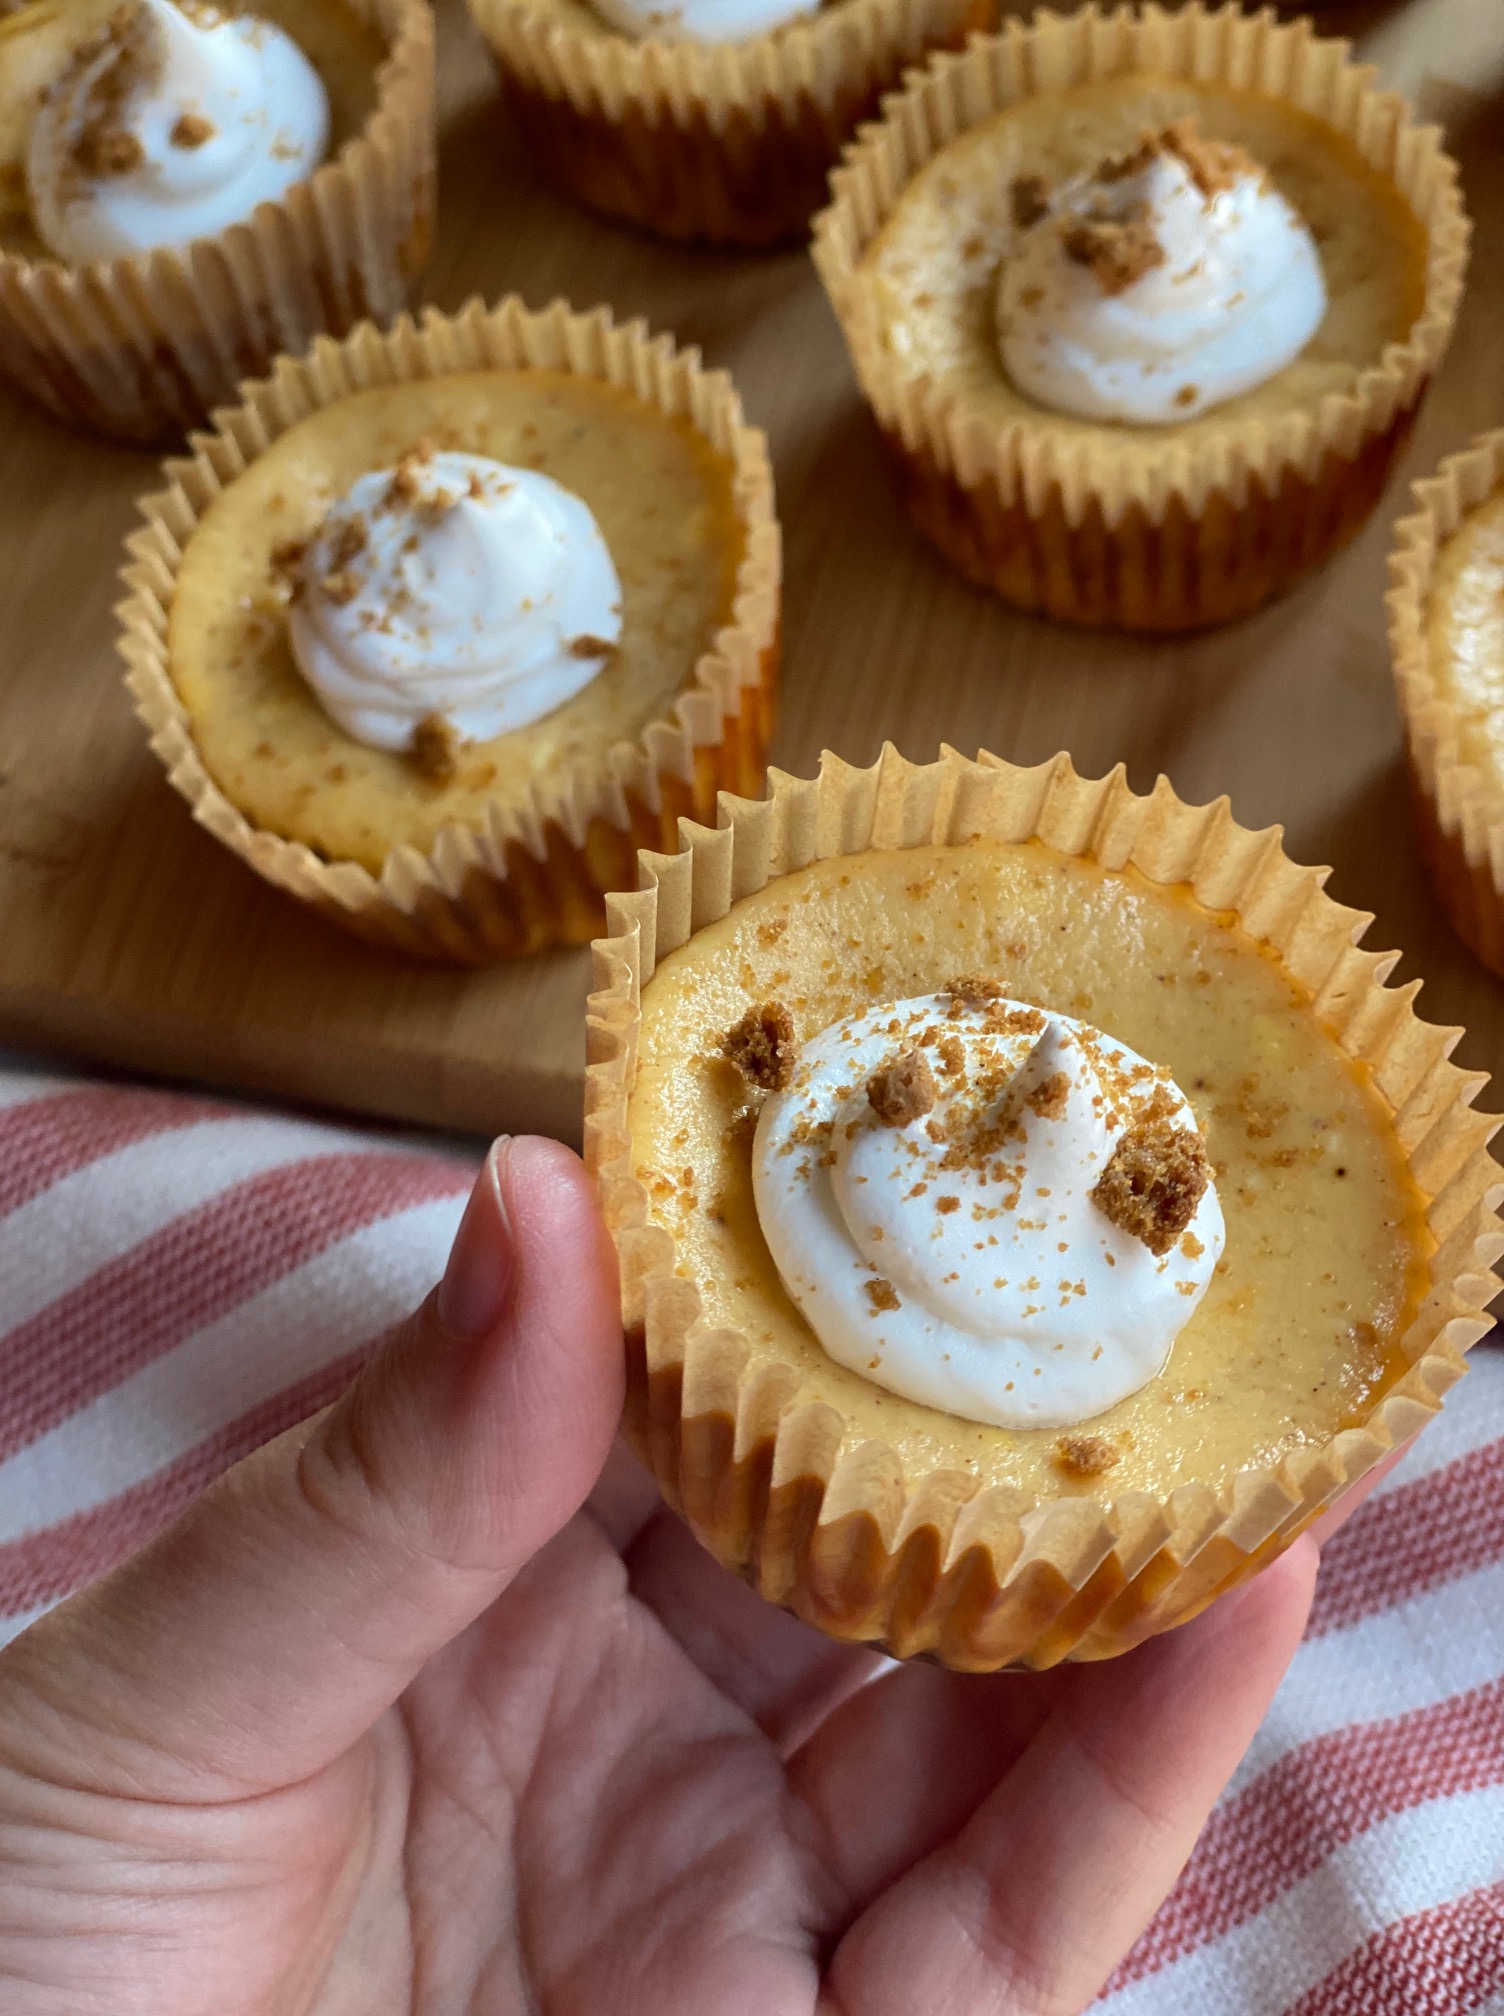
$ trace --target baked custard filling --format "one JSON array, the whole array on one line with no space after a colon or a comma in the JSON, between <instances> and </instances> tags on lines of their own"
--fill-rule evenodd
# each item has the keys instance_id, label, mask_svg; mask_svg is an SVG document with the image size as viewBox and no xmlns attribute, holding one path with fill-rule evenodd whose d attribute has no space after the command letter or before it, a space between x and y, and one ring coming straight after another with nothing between
<instances>
[{"instance_id":1,"label":"baked custard filling","mask_svg":"<svg viewBox=\"0 0 1504 2016\"><path fill-rule=\"evenodd\" d=\"M1430 666L1439 693L1456 715L1460 753L1465 763L1475 766L1496 793L1504 793L1504 492L1497 492L1468 514L1437 554L1426 614Z\"/></svg>"},{"instance_id":2,"label":"baked custard filling","mask_svg":"<svg viewBox=\"0 0 1504 2016\"><path fill-rule=\"evenodd\" d=\"M1192 1480L1216 1487L1358 1422L1403 1368L1402 1341L1425 1293L1432 1242L1387 1102L1314 1014L1308 997L1267 949L1189 894L1030 844L978 842L817 862L744 899L663 961L645 987L631 1117L634 1167L711 1324L744 1334L759 1368L793 1377L788 1404L828 1402L853 1435L887 1442L913 1473L949 1466L1042 1495L1092 1489L1169 1491Z\"/></svg>"}]
</instances>

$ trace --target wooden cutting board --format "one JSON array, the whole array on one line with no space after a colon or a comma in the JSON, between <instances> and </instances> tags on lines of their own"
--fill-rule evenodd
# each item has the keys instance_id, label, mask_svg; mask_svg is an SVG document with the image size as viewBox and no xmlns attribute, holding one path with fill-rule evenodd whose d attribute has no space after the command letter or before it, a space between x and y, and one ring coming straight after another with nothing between
<instances>
[{"instance_id":1,"label":"wooden cutting board","mask_svg":"<svg viewBox=\"0 0 1504 2016\"><path fill-rule=\"evenodd\" d=\"M1332 893L1377 914L1369 943L1404 947L1400 976L1424 975L1423 1013L1467 1028L1460 1059L1491 1071L1504 1066L1504 994L1446 930L1426 889L1412 842L1380 606L1389 526L1409 478L1504 415L1504 11L1481 0L1412 0L1400 7L1323 10L1331 31L1353 33L1387 79L1447 127L1477 225L1471 281L1458 332L1385 509L1354 548L1289 599L1238 626L1191 641L1158 643L1072 633L1016 616L955 578L901 520L831 314L803 252L756 258L677 250L591 220L540 186L498 113L487 60L452 0L441 0L441 222L428 296L442 308L515 289L536 306L557 295L646 316L734 372L750 416L771 435L786 542L785 679L776 761L806 773L825 745L865 763L888 736L913 758L930 758L942 741L1034 763L1065 746L1089 775L1122 760L1140 790L1161 771L1193 802L1227 793L1244 823L1283 822L1295 857L1333 864ZM0 389L0 1040L145 1071L463 1129L577 1132L588 955L561 953L475 973L419 967L368 951L265 886L194 825L145 745L120 684L112 617L122 543L154 460L66 433Z\"/></svg>"}]
</instances>

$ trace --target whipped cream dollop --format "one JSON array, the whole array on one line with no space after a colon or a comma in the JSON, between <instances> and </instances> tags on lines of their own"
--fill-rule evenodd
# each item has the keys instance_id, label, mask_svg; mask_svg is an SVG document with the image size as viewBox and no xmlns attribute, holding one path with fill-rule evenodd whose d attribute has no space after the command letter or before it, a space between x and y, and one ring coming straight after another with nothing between
<instances>
[{"instance_id":1,"label":"whipped cream dollop","mask_svg":"<svg viewBox=\"0 0 1504 2016\"><path fill-rule=\"evenodd\" d=\"M1006 372L1020 390L1045 408L1084 419L1151 424L1181 422L1268 381L1297 357L1325 318L1327 296L1319 254L1308 227L1244 151L1202 139L1188 121L1146 136L1136 152L1047 191L1038 178L1020 177L1011 191L1018 240L1000 275L996 298L997 335Z\"/></svg>"},{"instance_id":2,"label":"whipped cream dollop","mask_svg":"<svg viewBox=\"0 0 1504 2016\"><path fill-rule=\"evenodd\" d=\"M591 0L595 12L613 28L634 39L688 40L704 43L730 43L754 38L819 11L820 0L761 0Z\"/></svg>"},{"instance_id":3,"label":"whipped cream dollop","mask_svg":"<svg viewBox=\"0 0 1504 2016\"><path fill-rule=\"evenodd\" d=\"M753 1149L754 1196L762 1230L783 1282L831 1358L903 1397L969 1419L1011 1428L1062 1427L1086 1421L1138 1389L1156 1374L1205 1291L1224 1246L1224 1221L1190 1107L1167 1075L1104 1033L1072 1018L984 994L964 981L952 992L892 1003L833 1023L805 1045L781 1090L771 1091L759 1115Z\"/></svg>"},{"instance_id":4,"label":"whipped cream dollop","mask_svg":"<svg viewBox=\"0 0 1504 2016\"><path fill-rule=\"evenodd\" d=\"M38 107L26 160L29 197L37 231L51 252L71 262L104 259L178 246L228 228L311 173L323 158L329 140L329 105L319 74L290 36L268 21L159 0L126 0L102 33L81 49Z\"/></svg>"},{"instance_id":5,"label":"whipped cream dollop","mask_svg":"<svg viewBox=\"0 0 1504 2016\"><path fill-rule=\"evenodd\" d=\"M605 538L584 501L540 471L510 467L488 457L419 447L393 468L365 474L329 509L314 539L292 559L296 574L288 624L296 663L327 712L353 737L378 749L412 750L419 729L438 723L458 741L483 741L522 728L568 701L602 671L621 636L622 590Z\"/></svg>"}]
</instances>

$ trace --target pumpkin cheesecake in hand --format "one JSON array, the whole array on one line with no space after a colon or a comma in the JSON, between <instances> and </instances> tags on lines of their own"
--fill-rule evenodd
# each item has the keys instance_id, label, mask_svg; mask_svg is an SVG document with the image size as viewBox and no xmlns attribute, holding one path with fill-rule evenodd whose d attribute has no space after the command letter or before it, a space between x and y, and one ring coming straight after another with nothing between
<instances>
[{"instance_id":1,"label":"pumpkin cheesecake in hand","mask_svg":"<svg viewBox=\"0 0 1504 2016\"><path fill-rule=\"evenodd\" d=\"M889 751L872 772L827 763L813 784L779 777L768 805L722 803L720 831L689 829L678 856L644 858L644 891L612 900L613 936L597 947L585 1137L621 1254L629 1359L628 1435L703 1541L767 1595L835 1634L973 1669L1108 1656L1182 1620L1273 1555L1430 1415L1484 1328L1498 1238L1489 1121L1466 1110L1477 1088L1379 977L1388 964L1352 949L1356 919L1320 894L1318 879L1216 809L1078 779L1065 759L1029 772L989 759L909 766Z\"/></svg>"}]
</instances>

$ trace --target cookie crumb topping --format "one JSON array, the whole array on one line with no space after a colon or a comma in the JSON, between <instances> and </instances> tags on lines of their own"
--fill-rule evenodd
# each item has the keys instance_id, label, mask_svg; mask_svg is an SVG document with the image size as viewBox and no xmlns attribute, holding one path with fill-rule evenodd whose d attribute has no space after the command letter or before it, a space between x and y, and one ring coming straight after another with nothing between
<instances>
[{"instance_id":1,"label":"cookie crumb topping","mask_svg":"<svg viewBox=\"0 0 1504 2016\"><path fill-rule=\"evenodd\" d=\"M1119 1462L1122 1453L1109 1439L1100 1436L1072 1433L1059 1437L1054 1447L1053 1460L1057 1468L1070 1477L1084 1479L1103 1475Z\"/></svg>"},{"instance_id":2,"label":"cookie crumb topping","mask_svg":"<svg viewBox=\"0 0 1504 2016\"><path fill-rule=\"evenodd\" d=\"M410 759L421 775L431 782L442 784L452 781L457 772L459 740L452 725L441 715L431 714L420 721L413 732Z\"/></svg>"},{"instance_id":3,"label":"cookie crumb topping","mask_svg":"<svg viewBox=\"0 0 1504 2016\"><path fill-rule=\"evenodd\" d=\"M1191 1223L1210 1180L1210 1167L1199 1135L1156 1118L1133 1126L1119 1143L1091 1194L1092 1200L1113 1223L1145 1245L1157 1258L1167 1254Z\"/></svg>"},{"instance_id":4,"label":"cookie crumb topping","mask_svg":"<svg viewBox=\"0 0 1504 2016\"><path fill-rule=\"evenodd\" d=\"M1069 259L1087 268L1103 294L1111 297L1122 293L1164 262L1167 256L1156 234L1148 203L1134 203L1119 217L1084 217L1073 222L1063 231L1061 242Z\"/></svg>"},{"instance_id":5,"label":"cookie crumb topping","mask_svg":"<svg viewBox=\"0 0 1504 2016\"><path fill-rule=\"evenodd\" d=\"M866 1089L870 1107L885 1126L903 1127L931 1112L936 1103L937 1087L929 1063L921 1051L909 1050L883 1066L869 1078Z\"/></svg>"},{"instance_id":6,"label":"cookie crumb topping","mask_svg":"<svg viewBox=\"0 0 1504 2016\"><path fill-rule=\"evenodd\" d=\"M1012 218L1016 227L1021 230L1029 229L1047 215L1049 208L1047 186L1043 177L1036 175L1020 175L1013 180L1010 190L1010 203Z\"/></svg>"},{"instance_id":7,"label":"cookie crumb topping","mask_svg":"<svg viewBox=\"0 0 1504 2016\"><path fill-rule=\"evenodd\" d=\"M875 1313L896 1311L903 1305L892 1283L885 1278L877 1277L866 1282L865 1291Z\"/></svg>"},{"instance_id":8,"label":"cookie crumb topping","mask_svg":"<svg viewBox=\"0 0 1504 2016\"><path fill-rule=\"evenodd\" d=\"M979 1007L1007 997L1004 983L995 976L980 974L967 974L955 978L948 982L942 991L959 1004L969 1007Z\"/></svg>"},{"instance_id":9,"label":"cookie crumb topping","mask_svg":"<svg viewBox=\"0 0 1504 2016\"><path fill-rule=\"evenodd\" d=\"M184 150L196 150L215 136L217 129L213 122L201 114L189 111L181 114L172 127L169 137L171 145Z\"/></svg>"},{"instance_id":10,"label":"cookie crumb topping","mask_svg":"<svg viewBox=\"0 0 1504 2016\"><path fill-rule=\"evenodd\" d=\"M723 1038L721 1052L753 1086L766 1091L782 1091L792 1082L797 1058L797 1045L793 1017L783 1004L774 1000L749 1009Z\"/></svg>"},{"instance_id":11,"label":"cookie crumb topping","mask_svg":"<svg viewBox=\"0 0 1504 2016\"><path fill-rule=\"evenodd\" d=\"M384 500L388 509L396 509L414 504L420 496L422 487L421 472L424 466L433 459L434 451L432 442L425 438L420 441L400 459L394 471Z\"/></svg>"}]
</instances>

